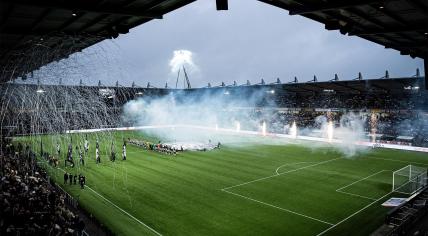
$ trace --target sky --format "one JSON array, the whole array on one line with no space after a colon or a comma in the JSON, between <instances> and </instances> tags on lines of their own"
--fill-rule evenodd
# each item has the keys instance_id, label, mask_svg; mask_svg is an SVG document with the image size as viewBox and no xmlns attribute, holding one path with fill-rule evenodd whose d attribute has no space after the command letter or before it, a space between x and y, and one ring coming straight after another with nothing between
<instances>
[{"instance_id":1,"label":"sky","mask_svg":"<svg viewBox=\"0 0 428 236\"><path fill-rule=\"evenodd\" d=\"M235 81L239 84L244 84L248 79L252 84L259 83L262 78L268 83L273 82L278 78L283 82L290 82L295 76L302 82L311 80L315 74L320 82L332 79L336 72L341 80L355 79L360 71L365 79L381 78L387 69L391 77L402 77L414 75L417 67L423 72L423 60L402 56L399 52L354 36L345 36L336 31L325 30L324 25L301 16L289 16L288 11L254 0L229 0L229 11L216 11L215 0L199 0L165 15L163 19L154 20L130 30L128 34L122 35L113 40L106 40L64 60L41 69L35 74L47 83L52 83L60 77L63 83L76 84L81 78L84 84L97 84L99 80L104 85L113 85L117 81L124 86L130 86L134 81L137 86L146 86L149 81L152 86L164 87L166 82L171 87L175 87L177 73L170 64L176 50L185 50L191 53L191 64L185 64L192 87L203 87L210 83L214 86L224 83L231 84ZM179 88L184 85L180 78Z\"/></svg>"}]
</instances>

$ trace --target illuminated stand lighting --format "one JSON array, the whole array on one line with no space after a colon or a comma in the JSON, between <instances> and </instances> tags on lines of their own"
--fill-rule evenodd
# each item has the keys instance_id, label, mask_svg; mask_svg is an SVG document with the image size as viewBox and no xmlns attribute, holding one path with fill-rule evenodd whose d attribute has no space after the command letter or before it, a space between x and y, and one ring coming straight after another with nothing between
<instances>
[{"instance_id":1,"label":"illuminated stand lighting","mask_svg":"<svg viewBox=\"0 0 428 236\"><path fill-rule=\"evenodd\" d=\"M329 121L327 125L327 134L328 142L331 142L333 139L334 129L334 125L332 121Z\"/></svg>"},{"instance_id":2,"label":"illuminated stand lighting","mask_svg":"<svg viewBox=\"0 0 428 236\"><path fill-rule=\"evenodd\" d=\"M297 126L295 121L293 121L290 131L290 135L294 138L296 139L297 137Z\"/></svg>"},{"instance_id":3,"label":"illuminated stand lighting","mask_svg":"<svg viewBox=\"0 0 428 236\"><path fill-rule=\"evenodd\" d=\"M38 89L37 88L36 93L44 93L46 92L42 89Z\"/></svg>"},{"instance_id":4,"label":"illuminated stand lighting","mask_svg":"<svg viewBox=\"0 0 428 236\"><path fill-rule=\"evenodd\" d=\"M266 122L264 121L262 125L262 135L265 136L266 136Z\"/></svg>"},{"instance_id":5,"label":"illuminated stand lighting","mask_svg":"<svg viewBox=\"0 0 428 236\"><path fill-rule=\"evenodd\" d=\"M236 123L236 132L240 132L240 123L238 120Z\"/></svg>"}]
</instances>

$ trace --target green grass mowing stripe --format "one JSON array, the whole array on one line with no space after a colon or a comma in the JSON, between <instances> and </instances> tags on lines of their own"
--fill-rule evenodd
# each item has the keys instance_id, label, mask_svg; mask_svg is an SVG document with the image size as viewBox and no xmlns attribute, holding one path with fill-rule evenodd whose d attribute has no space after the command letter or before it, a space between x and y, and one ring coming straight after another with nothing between
<instances>
[{"instance_id":1,"label":"green grass mowing stripe","mask_svg":"<svg viewBox=\"0 0 428 236\"><path fill-rule=\"evenodd\" d=\"M375 200L381 195L385 193L390 191L392 184L390 181L391 179L389 178L392 172L391 170L382 170L366 177L360 179L340 188L336 189L337 192L339 192L350 195L358 196L364 198ZM377 177L374 179L375 175Z\"/></svg>"},{"instance_id":2,"label":"green grass mowing stripe","mask_svg":"<svg viewBox=\"0 0 428 236\"><path fill-rule=\"evenodd\" d=\"M129 225L136 222L135 220L129 217L122 217L117 215L124 213L111 206L111 204L102 199L98 198L100 197L87 191L83 191L79 188L74 188L66 184L61 184L62 174L58 174L59 170L63 173L63 169L55 169L47 164L45 160L42 159L42 163L44 163L47 168L47 170L50 174L60 186L67 189L67 191L73 195L85 209L91 212L102 224L106 224L117 233L121 235L137 235L142 233L147 234L153 233L146 227L144 225L138 224L134 227L122 227L125 225Z\"/></svg>"},{"instance_id":3,"label":"green grass mowing stripe","mask_svg":"<svg viewBox=\"0 0 428 236\"><path fill-rule=\"evenodd\" d=\"M289 171L283 172L279 174L276 174L269 176L257 179L239 184L232 186L223 188L222 190L232 189L233 188L245 185L263 180L275 177L281 175L285 174L290 173L304 169L316 166L330 162L340 159L341 159L340 157L338 158L336 158L325 161L319 162L315 164L310 165L295 169Z\"/></svg>"},{"instance_id":4,"label":"green grass mowing stripe","mask_svg":"<svg viewBox=\"0 0 428 236\"><path fill-rule=\"evenodd\" d=\"M326 173L319 173L318 168L313 168L302 171L291 173L286 175L282 175L267 180L254 183L233 189L233 192L284 208L330 222L335 223L373 200L362 199L335 192L335 189L340 185L342 176L333 175Z\"/></svg>"},{"instance_id":5,"label":"green grass mowing stripe","mask_svg":"<svg viewBox=\"0 0 428 236\"><path fill-rule=\"evenodd\" d=\"M411 161L397 160L384 158L374 157L370 157L368 158L373 159L385 161L396 162L408 164L412 164L421 165L428 166L428 163L417 162Z\"/></svg>"},{"instance_id":6,"label":"green grass mowing stripe","mask_svg":"<svg viewBox=\"0 0 428 236\"><path fill-rule=\"evenodd\" d=\"M102 198L102 199L106 201L113 206L140 224L145 226L146 227L153 233L157 235L163 235L158 232L159 231L154 230L154 229L138 219L112 202L87 185L85 185L85 186L98 196ZM63 169L58 167L57 169L61 170L61 171L65 173L67 172Z\"/></svg>"},{"instance_id":7,"label":"green grass mowing stripe","mask_svg":"<svg viewBox=\"0 0 428 236\"><path fill-rule=\"evenodd\" d=\"M335 224L318 234L316 235L318 236L323 235L334 228L348 220L354 216L358 214L371 206L379 201L383 199L392 193L393 192L389 192L371 203L370 203L361 209L357 211Z\"/></svg>"},{"instance_id":8,"label":"green grass mowing stripe","mask_svg":"<svg viewBox=\"0 0 428 236\"><path fill-rule=\"evenodd\" d=\"M238 196L245 199L259 203L264 205L278 209L284 211L300 216L306 218L319 222L333 226L333 223L328 222L303 214L290 210L280 207L264 202L251 198L246 196L229 191L225 189L222 189L221 191Z\"/></svg>"},{"instance_id":9,"label":"green grass mowing stripe","mask_svg":"<svg viewBox=\"0 0 428 236\"><path fill-rule=\"evenodd\" d=\"M272 174L279 165L300 162L318 162L344 156L330 148L313 149L300 146L284 144L274 145L266 141L260 142L256 139L247 139L251 142L234 145L229 145L225 139L223 148L209 152L186 152L176 158L128 146L128 160L123 162L118 160L114 164L107 161L111 143L111 138L99 136L104 159L101 165L95 165L94 139L96 135L88 134L90 141L90 154L85 167L66 168L73 173L81 171L87 176L89 186L112 202L131 214L164 234L175 235L299 235L314 235L327 229L329 225L271 207L230 194L226 194L218 189ZM266 203L329 222L339 222L374 201L336 192L336 189L349 184L383 169L399 169L410 162L424 164L428 164L426 156L411 152L371 149L356 157L319 166L243 186L232 192ZM138 223L89 190L84 191L68 185L64 188L81 201L82 205L119 235L133 235L150 234L149 230ZM369 207L325 233L333 235L369 235L383 220L386 210L375 203ZM342 190L357 194L371 192L373 198L383 195L386 191L385 186L388 176L381 173L381 183L378 176L355 184ZM113 134L119 156L123 137L134 137L148 139L138 132L119 132ZM55 151L56 141L49 137L44 144L45 150ZM282 168L278 172L303 167L303 164ZM73 144L75 145L85 136L73 136ZM55 181L62 182L62 174L54 174ZM62 143L69 143L69 136L62 136ZM39 151L40 141L35 141L32 145ZM59 163L63 166L64 154Z\"/></svg>"},{"instance_id":10,"label":"green grass mowing stripe","mask_svg":"<svg viewBox=\"0 0 428 236\"><path fill-rule=\"evenodd\" d=\"M389 170L383 170L379 171L366 177L362 178L347 185L339 188L335 190L338 191L342 190L344 189L355 184L365 180L376 175L386 171L391 171Z\"/></svg>"},{"instance_id":11,"label":"green grass mowing stripe","mask_svg":"<svg viewBox=\"0 0 428 236\"><path fill-rule=\"evenodd\" d=\"M278 167L275 171L275 172L278 176L280 174L279 170L284 167L293 166L303 164L314 163L316 162L292 162L294 163L290 163L284 164Z\"/></svg>"},{"instance_id":12,"label":"green grass mowing stripe","mask_svg":"<svg viewBox=\"0 0 428 236\"><path fill-rule=\"evenodd\" d=\"M337 190L335 191L341 193L346 194L352 196L353 196L366 199L371 200L375 200L377 199L373 198L357 194L347 192L339 190Z\"/></svg>"},{"instance_id":13,"label":"green grass mowing stripe","mask_svg":"<svg viewBox=\"0 0 428 236\"><path fill-rule=\"evenodd\" d=\"M194 154L190 153L183 154L183 156L177 157L175 164L179 164L180 166L174 168L174 170L177 169L180 171L185 171L190 167L194 167L194 171L200 172L204 172L219 176L223 176L226 173L234 173L235 178L237 173L244 174L254 175L258 175L254 170L260 171L260 168L257 168L258 165L247 165L252 162L245 162L243 163L240 157L236 156L221 155L223 158L220 159L218 156L212 157L214 156L200 155L203 154L209 154L196 152ZM185 160L184 165L180 164L181 160ZM267 168L266 172L271 172L271 168ZM190 160L186 159L188 158L193 158ZM143 150L140 151L143 152Z\"/></svg>"},{"instance_id":14,"label":"green grass mowing stripe","mask_svg":"<svg viewBox=\"0 0 428 236\"><path fill-rule=\"evenodd\" d=\"M133 219L139 223L143 225L149 229L155 234L157 235L161 235L160 233L155 230L154 229L143 222L136 218L132 215L115 204L91 188L89 186L85 185L88 188L97 195L102 198L106 201L108 202L119 210Z\"/></svg>"}]
</instances>

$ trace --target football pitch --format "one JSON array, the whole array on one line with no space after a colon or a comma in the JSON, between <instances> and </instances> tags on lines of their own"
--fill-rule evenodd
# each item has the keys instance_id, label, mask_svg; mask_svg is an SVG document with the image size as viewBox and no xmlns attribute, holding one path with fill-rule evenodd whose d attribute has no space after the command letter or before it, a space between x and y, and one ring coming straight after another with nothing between
<instances>
[{"instance_id":1,"label":"football pitch","mask_svg":"<svg viewBox=\"0 0 428 236\"><path fill-rule=\"evenodd\" d=\"M268 137L251 137L233 138L233 142L223 141L220 149L204 152L186 151L174 157L127 144L127 161L121 161L121 146L124 139L131 138L157 141L156 137L139 132L124 131L113 133L117 155L116 162L109 161L111 138L100 138L101 164L95 164L95 134L73 134L73 143L82 142L82 137L87 136L90 143L89 153L85 158L85 166L80 166L74 152L76 167L64 167L64 155L60 157L60 166L56 168L50 166L40 159L40 163L45 166L53 179L80 202L79 204L115 233L121 235L324 235L368 235L383 223L386 212L390 209L380 206L386 200L400 195L392 192L392 172L410 164L428 168L428 155L424 153L382 149L368 149L350 158L330 146L307 142L303 145L293 140L278 140ZM56 154L56 139L68 140L69 135L45 136L32 137L34 149L39 151L41 139L44 151ZM82 191L78 185L63 184L64 171L86 176L86 187ZM68 142L62 141L62 154L66 153Z\"/></svg>"}]
</instances>

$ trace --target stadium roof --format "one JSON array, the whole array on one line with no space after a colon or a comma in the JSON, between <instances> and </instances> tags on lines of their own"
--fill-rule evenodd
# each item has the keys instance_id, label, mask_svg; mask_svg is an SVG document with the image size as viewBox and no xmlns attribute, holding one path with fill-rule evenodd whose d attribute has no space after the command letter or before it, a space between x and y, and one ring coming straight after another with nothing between
<instances>
[{"instance_id":1,"label":"stadium roof","mask_svg":"<svg viewBox=\"0 0 428 236\"><path fill-rule=\"evenodd\" d=\"M398 50L401 54L413 57L427 58L428 52L428 1L424 0L331 0L327 1L315 0L259 0L259 1L288 10L290 15L301 15L324 24L327 30L339 30L343 34L360 37L379 44L383 45L387 48L392 48Z\"/></svg>"},{"instance_id":2,"label":"stadium roof","mask_svg":"<svg viewBox=\"0 0 428 236\"><path fill-rule=\"evenodd\" d=\"M59 60L105 39L115 38L120 34L128 33L130 28L143 24L153 19L161 19L163 15L176 9L195 1L196 0L0 0L0 82L7 81L16 77L23 76L32 71L51 62Z\"/></svg>"},{"instance_id":3,"label":"stadium roof","mask_svg":"<svg viewBox=\"0 0 428 236\"><path fill-rule=\"evenodd\" d=\"M77 0L73 1L59 0L0 0L0 69L0 81L6 81L19 76L24 76L28 73L40 67L53 61L59 60L107 38L114 38L121 34L129 32L129 29L154 19L162 18L162 15L188 4L197 0ZM342 34L354 35L399 51L403 54L415 57L428 58L428 2L423 0L274 0L258 0L288 10L291 15L301 15L325 24L325 28L329 30L340 30ZM216 0L218 10L227 10L227 0Z\"/></svg>"}]
</instances>

